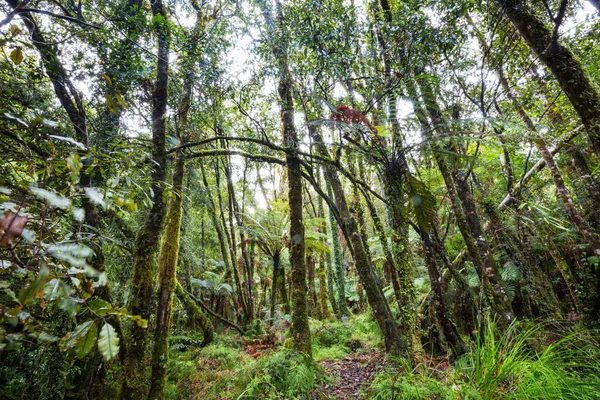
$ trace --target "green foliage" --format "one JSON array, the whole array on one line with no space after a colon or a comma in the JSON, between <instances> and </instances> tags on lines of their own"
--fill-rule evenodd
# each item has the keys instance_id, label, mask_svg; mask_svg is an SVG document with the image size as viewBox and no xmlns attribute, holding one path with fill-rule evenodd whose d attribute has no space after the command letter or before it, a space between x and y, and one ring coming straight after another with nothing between
<instances>
[{"instance_id":1,"label":"green foliage","mask_svg":"<svg viewBox=\"0 0 600 400\"><path fill-rule=\"evenodd\" d=\"M352 316L346 324L338 321L331 322L311 320L311 330L313 349L313 357L315 361L334 359L341 359L353 352L365 352L372 351L380 347L382 339L379 329L376 323L369 314Z\"/></svg>"},{"instance_id":2,"label":"green foliage","mask_svg":"<svg viewBox=\"0 0 600 400\"><path fill-rule=\"evenodd\" d=\"M512 398L513 394L518 398L595 399L600 391L600 348L593 338L593 332L573 332L565 334L551 343L543 350L536 350L544 336L542 324L525 325L514 321L502 335L496 331L495 324L488 320L485 331L478 336L472 351L457 361L457 370L467 376L469 382L483 398Z\"/></svg>"},{"instance_id":3,"label":"green foliage","mask_svg":"<svg viewBox=\"0 0 600 400\"><path fill-rule=\"evenodd\" d=\"M406 400L425 400L432 399L449 400L467 398L471 398L475 399L479 397L461 396L459 392L461 388L451 386L446 382L441 381L432 373L426 370L423 372L417 369L413 369L410 364L403 359L395 360L395 367L391 367L376 375L376 376L368 389L364 390L366 397L373 400L385 400L389 399Z\"/></svg>"},{"instance_id":4,"label":"green foliage","mask_svg":"<svg viewBox=\"0 0 600 400\"><path fill-rule=\"evenodd\" d=\"M305 360L302 356L290 350L284 350L269 354L261 359L258 363L256 368L257 374L249 383L245 391L239 395L238 399L309 399L312 391L315 387L316 380L320 371L317 365Z\"/></svg>"}]
</instances>

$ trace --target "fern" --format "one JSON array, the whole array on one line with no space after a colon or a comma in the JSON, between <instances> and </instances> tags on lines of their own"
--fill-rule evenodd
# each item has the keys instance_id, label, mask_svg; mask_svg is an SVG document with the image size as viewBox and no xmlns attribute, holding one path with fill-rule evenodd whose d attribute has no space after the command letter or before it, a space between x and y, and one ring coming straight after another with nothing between
<instances>
[{"instance_id":1,"label":"fern","mask_svg":"<svg viewBox=\"0 0 600 400\"><path fill-rule=\"evenodd\" d=\"M420 229L428 234L435 215L435 209L436 203L434 195L429 190L425 183L411 175L407 183L407 190L409 198L408 207L416 219L416 222Z\"/></svg>"}]
</instances>

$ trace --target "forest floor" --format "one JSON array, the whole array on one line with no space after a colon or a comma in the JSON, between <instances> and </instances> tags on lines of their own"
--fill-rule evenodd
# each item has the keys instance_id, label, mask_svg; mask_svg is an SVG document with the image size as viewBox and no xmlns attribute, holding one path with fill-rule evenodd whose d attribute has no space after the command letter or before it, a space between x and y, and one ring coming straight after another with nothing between
<instances>
[{"instance_id":1,"label":"forest floor","mask_svg":"<svg viewBox=\"0 0 600 400\"><path fill-rule=\"evenodd\" d=\"M383 355L379 352L372 352L361 354L352 354L340 360L323 360L319 362L329 376L335 379L334 383L324 385L324 387L320 388L320 392L325 393L332 399L356 399L360 398L360 390L368 387L376 373L382 368L384 360ZM313 394L313 399L318 399L317 395Z\"/></svg>"}]
</instances>

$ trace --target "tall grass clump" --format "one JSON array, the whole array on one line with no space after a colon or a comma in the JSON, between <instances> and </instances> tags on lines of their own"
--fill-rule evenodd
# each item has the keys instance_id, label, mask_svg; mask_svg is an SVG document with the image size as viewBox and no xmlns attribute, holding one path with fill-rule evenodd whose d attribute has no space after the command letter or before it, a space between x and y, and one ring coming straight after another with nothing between
<instances>
[{"instance_id":1,"label":"tall grass clump","mask_svg":"<svg viewBox=\"0 0 600 400\"><path fill-rule=\"evenodd\" d=\"M504 333L499 333L495 323L489 320L484 331L478 335L471 351L456 362L456 371L466 377L465 383L472 386L482 399L502 399L506 398L527 399L575 399L580 400L600 398L600 347L592 331L576 331L557 333L547 334L545 324L536 323L527 327L515 320ZM542 343L553 337L550 343Z\"/></svg>"}]
</instances>

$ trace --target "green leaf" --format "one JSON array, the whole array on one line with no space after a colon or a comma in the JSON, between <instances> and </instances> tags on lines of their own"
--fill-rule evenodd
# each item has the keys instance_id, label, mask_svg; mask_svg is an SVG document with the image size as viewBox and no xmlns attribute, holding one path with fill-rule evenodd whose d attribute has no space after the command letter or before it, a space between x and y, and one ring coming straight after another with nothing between
<instances>
[{"instance_id":1,"label":"green leaf","mask_svg":"<svg viewBox=\"0 0 600 400\"><path fill-rule=\"evenodd\" d=\"M33 299L39 296L43 293L46 282L49 276L50 272L48 268L43 265L35 279L28 287L24 289L20 292L19 299L20 303L24 305Z\"/></svg>"},{"instance_id":2,"label":"green leaf","mask_svg":"<svg viewBox=\"0 0 600 400\"><path fill-rule=\"evenodd\" d=\"M16 47L18 48L13 49L10 54L10 58L13 62L15 65L19 65L23 60L24 57L22 52L20 48Z\"/></svg>"},{"instance_id":3,"label":"green leaf","mask_svg":"<svg viewBox=\"0 0 600 400\"><path fill-rule=\"evenodd\" d=\"M90 309L100 316L104 316L105 315L113 309L112 305L106 301L99 298L95 298L87 303Z\"/></svg>"},{"instance_id":4,"label":"green leaf","mask_svg":"<svg viewBox=\"0 0 600 400\"><path fill-rule=\"evenodd\" d=\"M42 199L47 201L50 206L61 209L68 209L71 205L71 200L67 198L62 197L50 191L33 186L30 186L29 190L36 196Z\"/></svg>"},{"instance_id":5,"label":"green leaf","mask_svg":"<svg viewBox=\"0 0 600 400\"><path fill-rule=\"evenodd\" d=\"M97 325L92 321L89 322L93 322L88 330L84 333L82 333L77 341L75 348L77 357L82 358L86 356L91 350L95 344L98 333Z\"/></svg>"},{"instance_id":6,"label":"green leaf","mask_svg":"<svg viewBox=\"0 0 600 400\"><path fill-rule=\"evenodd\" d=\"M80 243L69 243L65 244L57 244L53 245L48 248L48 252L54 257L61 260L65 261L75 267L83 267L87 266L86 258L91 256L93 253L92 249Z\"/></svg>"},{"instance_id":7,"label":"green leaf","mask_svg":"<svg viewBox=\"0 0 600 400\"><path fill-rule=\"evenodd\" d=\"M77 326L74 331L66 334L61 340L59 344L60 348L64 351L75 350L75 355L79 358L83 358L92 348L95 343L98 334L97 327L94 321L90 320Z\"/></svg>"},{"instance_id":8,"label":"green leaf","mask_svg":"<svg viewBox=\"0 0 600 400\"><path fill-rule=\"evenodd\" d=\"M98 343L98 348L100 352L106 361L108 361L113 358L118 354L119 350L119 338L114 328L109 323L105 323L100 332Z\"/></svg>"}]
</instances>

